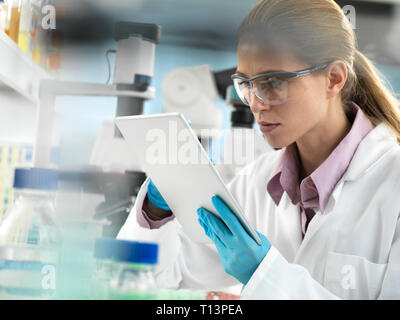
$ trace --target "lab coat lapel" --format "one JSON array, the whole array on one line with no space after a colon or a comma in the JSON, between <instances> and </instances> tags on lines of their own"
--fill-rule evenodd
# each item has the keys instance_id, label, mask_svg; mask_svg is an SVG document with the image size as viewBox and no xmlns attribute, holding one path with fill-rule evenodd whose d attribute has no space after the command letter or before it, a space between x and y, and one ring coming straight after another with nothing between
<instances>
[{"instance_id":1,"label":"lab coat lapel","mask_svg":"<svg viewBox=\"0 0 400 320\"><path fill-rule=\"evenodd\" d=\"M296 256L295 261L296 263L300 259L309 245L324 223L328 220L329 216L334 210L338 202L344 185L347 182L355 180L367 171L383 158L391 149L397 145L395 136L386 125L382 123L372 130L364 139L360 144L346 172L342 178L337 184L330 196L324 212L318 211L310 222L306 233ZM374 152L370 152L373 147Z\"/></svg>"},{"instance_id":2,"label":"lab coat lapel","mask_svg":"<svg viewBox=\"0 0 400 320\"><path fill-rule=\"evenodd\" d=\"M328 220L330 215L334 209L338 201L345 183L343 177L337 184L330 196L326 207L324 212L318 211L310 222L300 247L295 258L295 262L298 262L301 257L302 257L304 252L312 243L313 238L316 236L321 229L322 225ZM321 245L321 243L318 244Z\"/></svg>"},{"instance_id":3,"label":"lab coat lapel","mask_svg":"<svg viewBox=\"0 0 400 320\"><path fill-rule=\"evenodd\" d=\"M281 245L277 247L281 254L289 261L293 261L298 250L302 242L302 235L300 217L300 212L298 206L293 205L291 201L289 196L284 192L280 201L278 205L275 226L274 238L274 243Z\"/></svg>"}]
</instances>

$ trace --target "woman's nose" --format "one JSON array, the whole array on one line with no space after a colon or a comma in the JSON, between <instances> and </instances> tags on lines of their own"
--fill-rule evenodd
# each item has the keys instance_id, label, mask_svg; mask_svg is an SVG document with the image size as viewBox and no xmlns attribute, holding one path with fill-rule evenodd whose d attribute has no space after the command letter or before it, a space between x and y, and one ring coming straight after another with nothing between
<instances>
[{"instance_id":1,"label":"woman's nose","mask_svg":"<svg viewBox=\"0 0 400 320\"><path fill-rule=\"evenodd\" d=\"M270 110L271 108L271 107L268 103L264 103L254 92L249 93L251 94L250 100L251 100L249 105L252 112L254 113L258 113L262 111L263 110Z\"/></svg>"}]
</instances>

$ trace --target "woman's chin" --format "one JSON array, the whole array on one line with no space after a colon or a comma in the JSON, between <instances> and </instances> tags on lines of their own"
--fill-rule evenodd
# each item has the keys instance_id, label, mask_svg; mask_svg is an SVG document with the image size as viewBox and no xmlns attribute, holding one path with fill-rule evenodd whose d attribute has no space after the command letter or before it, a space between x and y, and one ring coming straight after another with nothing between
<instances>
[{"instance_id":1,"label":"woman's chin","mask_svg":"<svg viewBox=\"0 0 400 320\"><path fill-rule=\"evenodd\" d=\"M292 142L285 139L280 139L277 137L272 137L269 135L264 134L264 136L266 140L270 147L271 147L274 149L281 149L291 144Z\"/></svg>"}]
</instances>

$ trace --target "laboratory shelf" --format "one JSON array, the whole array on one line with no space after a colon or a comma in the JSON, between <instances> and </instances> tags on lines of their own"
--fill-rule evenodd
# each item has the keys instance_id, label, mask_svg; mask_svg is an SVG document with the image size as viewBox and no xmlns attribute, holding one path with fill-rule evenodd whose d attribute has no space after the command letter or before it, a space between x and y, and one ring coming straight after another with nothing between
<instances>
[{"instance_id":1,"label":"laboratory shelf","mask_svg":"<svg viewBox=\"0 0 400 320\"><path fill-rule=\"evenodd\" d=\"M22 96L35 103L38 101L40 84L41 79L50 79L51 77L45 70L34 62L26 53L22 51L14 41L7 36L4 32L0 30L0 81L2 85L14 90Z\"/></svg>"}]
</instances>

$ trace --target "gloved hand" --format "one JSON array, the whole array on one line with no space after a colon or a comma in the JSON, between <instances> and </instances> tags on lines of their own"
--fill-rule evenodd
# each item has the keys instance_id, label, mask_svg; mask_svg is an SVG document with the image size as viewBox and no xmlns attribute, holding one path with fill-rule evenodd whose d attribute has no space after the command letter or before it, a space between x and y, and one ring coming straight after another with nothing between
<instances>
[{"instance_id":1,"label":"gloved hand","mask_svg":"<svg viewBox=\"0 0 400 320\"><path fill-rule=\"evenodd\" d=\"M150 178L150 180L147 190L147 195L148 199L152 205L156 207L164 210L169 211L171 210L163 198L158 190L154 184Z\"/></svg>"},{"instance_id":2,"label":"gloved hand","mask_svg":"<svg viewBox=\"0 0 400 320\"><path fill-rule=\"evenodd\" d=\"M207 236L213 241L217 248L224 270L245 285L246 285L255 271L270 249L271 245L264 235L257 232L262 242L261 246L250 236L230 209L219 196L212 197L212 203L219 214L221 219L216 216L204 208L199 208L197 211L199 223L203 228Z\"/></svg>"}]
</instances>

